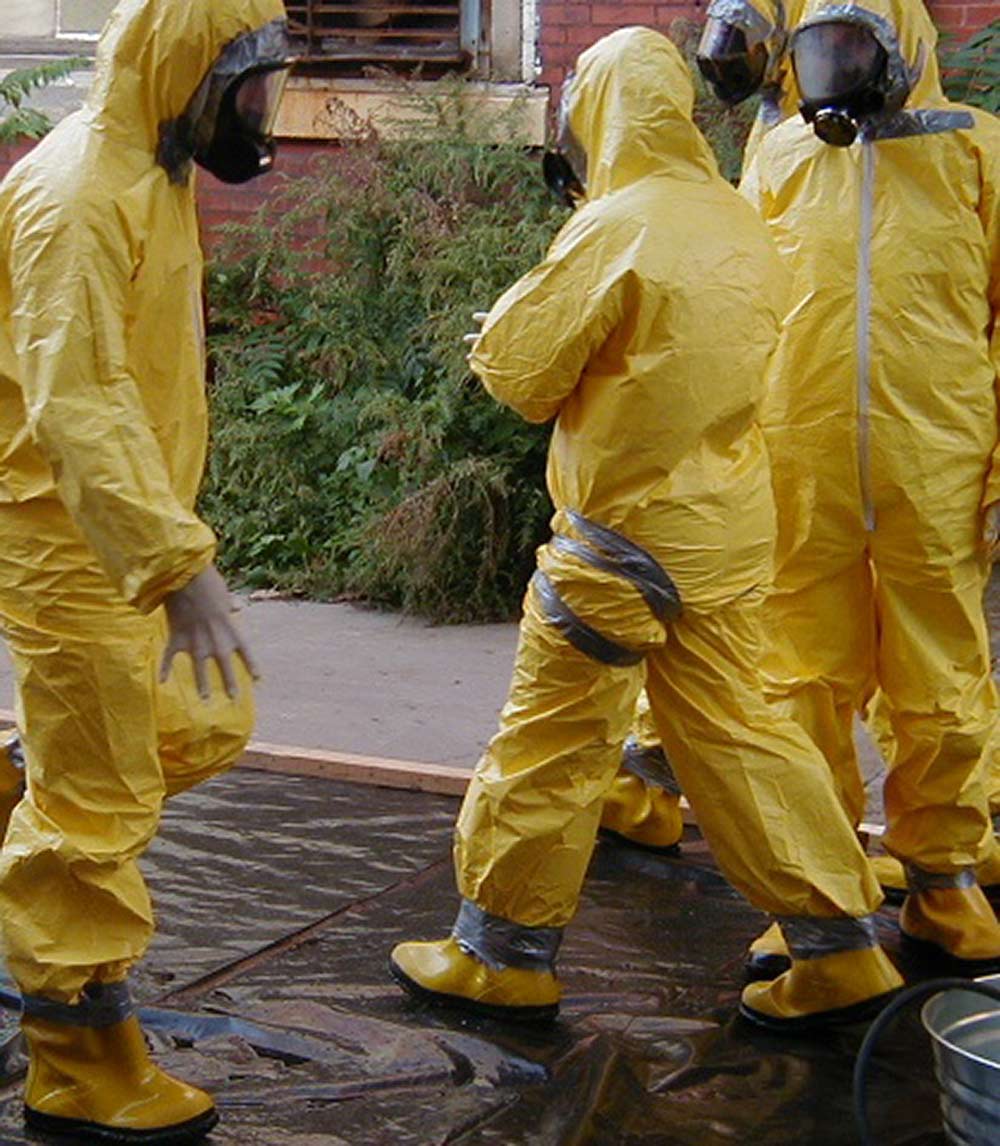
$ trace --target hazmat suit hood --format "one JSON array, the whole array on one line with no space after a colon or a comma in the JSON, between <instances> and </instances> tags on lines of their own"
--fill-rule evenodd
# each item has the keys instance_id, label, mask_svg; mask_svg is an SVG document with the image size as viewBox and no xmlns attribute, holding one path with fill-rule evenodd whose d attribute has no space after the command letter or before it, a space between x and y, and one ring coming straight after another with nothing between
<instances>
[{"instance_id":1,"label":"hazmat suit hood","mask_svg":"<svg viewBox=\"0 0 1000 1146\"><path fill-rule=\"evenodd\" d=\"M704 180L717 176L717 165L710 148L693 121L694 88L684 61L675 46L663 36L645 27L627 27L610 34L581 55L566 98L566 124L575 143L586 155L586 195L591 201L659 171L677 178Z\"/></svg>"},{"instance_id":2,"label":"hazmat suit hood","mask_svg":"<svg viewBox=\"0 0 1000 1146\"><path fill-rule=\"evenodd\" d=\"M122 0L113 11L98 44L94 79L86 106L100 130L117 142L129 142L147 152L155 153L164 126L182 115L197 88L228 44L238 37L285 18L284 5L276 0L129 0Z\"/></svg>"},{"instance_id":3,"label":"hazmat suit hood","mask_svg":"<svg viewBox=\"0 0 1000 1146\"><path fill-rule=\"evenodd\" d=\"M66 118L17 163L0 186L0 504L59 497L107 577L127 601L148 612L212 561L216 538L194 510L207 444L202 286L203 264L193 181L181 165L169 172L157 155L162 127L182 117L194 94L228 48L286 19L279 0L124 0L115 8L100 41L95 82L84 107Z\"/></svg>"},{"instance_id":4,"label":"hazmat suit hood","mask_svg":"<svg viewBox=\"0 0 1000 1146\"><path fill-rule=\"evenodd\" d=\"M706 13L706 28L699 46L699 65L702 69L702 52L708 62L713 58L714 50L718 50L728 37L728 30L732 29L743 33L748 53L759 47L763 49L764 63L758 79L762 90L773 89L779 90L786 85L786 78L790 73L786 52L789 34L799 19L803 0L791 0L787 4L779 0L711 0ZM741 95L725 102L740 103L746 95ZM706 80L712 82L711 67L706 74Z\"/></svg>"},{"instance_id":5,"label":"hazmat suit hood","mask_svg":"<svg viewBox=\"0 0 1000 1146\"><path fill-rule=\"evenodd\" d=\"M942 90L936 55L937 31L924 5L918 0L868 0L863 4L831 4L826 0L806 0L798 29L835 18L862 25L870 30L887 55L888 103L896 107L919 108L935 107L947 103Z\"/></svg>"}]
</instances>

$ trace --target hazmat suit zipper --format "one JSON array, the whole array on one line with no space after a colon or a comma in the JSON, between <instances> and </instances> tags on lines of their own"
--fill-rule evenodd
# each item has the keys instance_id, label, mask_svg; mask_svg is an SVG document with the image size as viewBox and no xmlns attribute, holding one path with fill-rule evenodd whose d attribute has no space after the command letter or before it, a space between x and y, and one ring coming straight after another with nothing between
<instances>
[{"instance_id":1,"label":"hazmat suit zipper","mask_svg":"<svg viewBox=\"0 0 1000 1146\"><path fill-rule=\"evenodd\" d=\"M871 485L870 413L871 397L871 368L872 248L875 170L875 152L873 139L863 135L861 142L862 173L860 199L860 218L856 296L856 358L858 419L857 440L860 488L865 527L868 532L873 532L876 524Z\"/></svg>"}]
</instances>

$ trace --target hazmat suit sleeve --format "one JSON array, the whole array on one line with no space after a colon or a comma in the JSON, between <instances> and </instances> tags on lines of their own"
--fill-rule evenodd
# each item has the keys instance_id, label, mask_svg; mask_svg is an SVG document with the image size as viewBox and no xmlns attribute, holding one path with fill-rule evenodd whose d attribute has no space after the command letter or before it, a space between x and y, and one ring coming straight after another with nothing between
<instances>
[{"instance_id":1,"label":"hazmat suit sleeve","mask_svg":"<svg viewBox=\"0 0 1000 1146\"><path fill-rule=\"evenodd\" d=\"M981 187L979 210L986 238L990 269L989 301L991 314L990 353L996 376L998 419L1000 419L1000 127L989 133L988 141L993 145L980 151ZM983 507L1000 502L1000 424L984 494ZM977 113L977 119L985 119L985 114Z\"/></svg>"},{"instance_id":2,"label":"hazmat suit sleeve","mask_svg":"<svg viewBox=\"0 0 1000 1146\"><path fill-rule=\"evenodd\" d=\"M13 298L11 325L29 429L51 467L59 496L114 586L138 609L148 612L212 561L215 544L213 532L178 500L134 378L127 369L128 285L135 269L124 235L106 213L97 221L82 213L71 219L57 209L45 207L22 213L8 252Z\"/></svg>"},{"instance_id":3,"label":"hazmat suit sleeve","mask_svg":"<svg viewBox=\"0 0 1000 1146\"><path fill-rule=\"evenodd\" d=\"M472 369L493 396L532 422L544 422L555 416L578 382L589 360L604 342L621 317L627 273L623 252L629 242L618 227L594 226L593 207L584 207L560 232L543 262L514 284L494 305L469 358Z\"/></svg>"}]
</instances>

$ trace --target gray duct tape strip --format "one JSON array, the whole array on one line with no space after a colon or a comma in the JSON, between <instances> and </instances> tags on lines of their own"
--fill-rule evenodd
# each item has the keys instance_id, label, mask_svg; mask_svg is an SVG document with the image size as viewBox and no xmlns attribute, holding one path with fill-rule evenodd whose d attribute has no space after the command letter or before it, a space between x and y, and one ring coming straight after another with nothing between
<instances>
[{"instance_id":1,"label":"gray duct tape strip","mask_svg":"<svg viewBox=\"0 0 1000 1146\"><path fill-rule=\"evenodd\" d=\"M543 609L546 621L561 632L570 644L592 659L604 664L619 667L637 665L642 659L642 655L612 641L582 620L567 606L547 575L541 570L536 570L532 582Z\"/></svg>"},{"instance_id":2,"label":"gray duct tape strip","mask_svg":"<svg viewBox=\"0 0 1000 1146\"><path fill-rule=\"evenodd\" d=\"M967 868L955 873L936 873L927 871L909 863L904 863L904 869L906 874L908 890L917 892L935 889L967 889L975 886L977 882L973 868Z\"/></svg>"},{"instance_id":3,"label":"gray duct tape strip","mask_svg":"<svg viewBox=\"0 0 1000 1146\"><path fill-rule=\"evenodd\" d=\"M643 596L654 615L663 623L676 619L682 613L682 603L676 586L668 574L649 553L616 531L589 520L573 510L567 509L564 514L589 545L558 535L553 539L558 548L566 546L581 559L632 582Z\"/></svg>"},{"instance_id":4,"label":"gray duct tape strip","mask_svg":"<svg viewBox=\"0 0 1000 1146\"><path fill-rule=\"evenodd\" d=\"M648 784L661 788L671 794L679 796L682 790L662 747L658 745L642 745L635 737L631 736L625 742L622 760L622 767Z\"/></svg>"},{"instance_id":5,"label":"gray duct tape strip","mask_svg":"<svg viewBox=\"0 0 1000 1146\"><path fill-rule=\"evenodd\" d=\"M877 941L874 916L821 918L817 917L796 916L792 917L777 917L793 959L802 960L824 956L847 950L861 950L877 946Z\"/></svg>"},{"instance_id":6,"label":"gray duct tape strip","mask_svg":"<svg viewBox=\"0 0 1000 1146\"><path fill-rule=\"evenodd\" d=\"M747 32L751 32L756 40L762 41L774 32L774 26L746 0L711 0L706 15L727 24L731 24Z\"/></svg>"},{"instance_id":7,"label":"gray duct tape strip","mask_svg":"<svg viewBox=\"0 0 1000 1146\"><path fill-rule=\"evenodd\" d=\"M471 901L463 898L452 933L461 948L495 970L514 967L537 971L552 971L563 934L562 928L530 927L512 922L486 912Z\"/></svg>"},{"instance_id":8,"label":"gray duct tape strip","mask_svg":"<svg viewBox=\"0 0 1000 1146\"><path fill-rule=\"evenodd\" d=\"M974 117L970 112L930 109L902 110L884 120L880 120L876 117L871 122L869 137L880 140L944 133L972 128L976 125Z\"/></svg>"},{"instance_id":9,"label":"gray duct tape strip","mask_svg":"<svg viewBox=\"0 0 1000 1146\"><path fill-rule=\"evenodd\" d=\"M42 996L23 995L23 1009L25 1016L59 1024L91 1028L103 1028L115 1025L129 1018L134 1011L127 982L110 984L92 983L85 987L81 1000L75 1004L68 1004L52 1000Z\"/></svg>"}]
</instances>

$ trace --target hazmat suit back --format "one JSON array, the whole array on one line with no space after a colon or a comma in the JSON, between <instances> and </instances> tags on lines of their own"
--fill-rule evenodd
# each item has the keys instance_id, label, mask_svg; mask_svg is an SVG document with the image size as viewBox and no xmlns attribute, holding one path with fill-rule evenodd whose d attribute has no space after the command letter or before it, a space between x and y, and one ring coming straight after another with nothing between
<instances>
[{"instance_id":1,"label":"hazmat suit back","mask_svg":"<svg viewBox=\"0 0 1000 1146\"><path fill-rule=\"evenodd\" d=\"M0 901L11 968L25 991L72 1002L93 978L120 978L145 947L152 930L151 906L135 861L155 831L162 798L231 763L247 739L253 718L249 685L238 702L198 699L187 663L178 666L165 687L156 688L156 660L163 643L162 600L212 562L215 538L193 509L204 460L206 433L202 272L192 177L172 182L155 158L162 127L179 116L228 41L285 16L280 0L121 0L99 41L94 82L85 107L63 121L14 168L0 188L0 615L17 673L19 717L27 758L29 795L14 812L0 866Z\"/></svg>"},{"instance_id":2,"label":"hazmat suit back","mask_svg":"<svg viewBox=\"0 0 1000 1146\"><path fill-rule=\"evenodd\" d=\"M863 6L807 4L802 21L839 13L875 28L894 75L904 77L910 93L900 113L870 118L851 147L828 146L797 116L774 129L761 144L742 187L767 222L793 276L792 303L775 358L764 422L772 457L779 514L776 591L769 605L771 649L766 668L773 693L823 747L853 817L859 820L865 805L851 737L851 718L881 686L891 712L895 759L886 785L887 847L928 871L955 872L981 857L987 827L979 761L997 709L981 600L988 568L981 540L983 508L1000 497L997 455L997 305L1000 300L1000 125L987 113L949 103L942 93L934 51L936 32L920 0L872 0Z\"/></svg>"},{"instance_id":3,"label":"hazmat suit back","mask_svg":"<svg viewBox=\"0 0 1000 1146\"><path fill-rule=\"evenodd\" d=\"M563 228L542 263L511 287L493 307L469 359L491 394L534 421L554 420L548 466L554 538L538 552L538 569L528 591L511 691L496 735L476 770L456 826L456 867L463 906L456 933L463 948L517 966L550 966L561 927L571 918L646 666L652 708L677 775L727 876L759 906L788 915L864 915L877 901L877 890L816 751L793 723L770 720L756 676L757 610L770 576L773 514L767 458L756 421L764 374L786 301L786 279L761 223L720 176L709 148L691 120L693 85L676 47L648 28L615 31L581 56L567 97L568 130L586 161L586 199ZM774 802L776 768L784 786L780 807Z\"/></svg>"}]
</instances>

